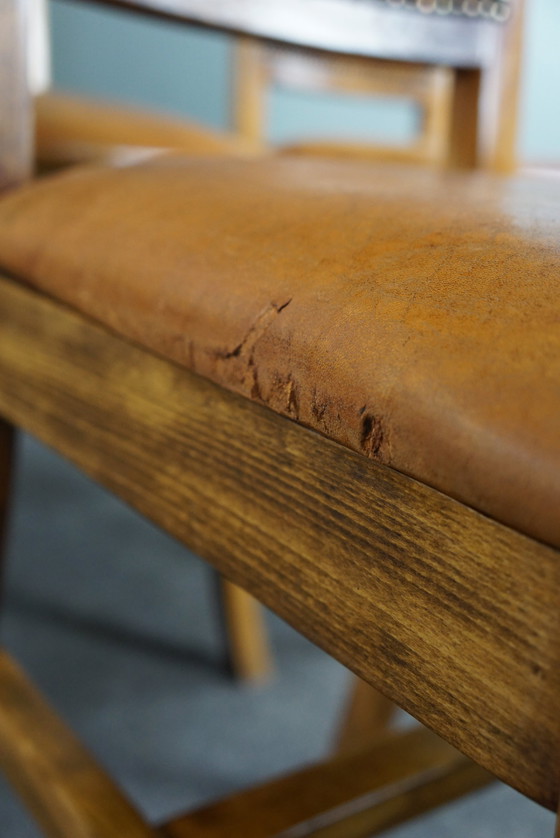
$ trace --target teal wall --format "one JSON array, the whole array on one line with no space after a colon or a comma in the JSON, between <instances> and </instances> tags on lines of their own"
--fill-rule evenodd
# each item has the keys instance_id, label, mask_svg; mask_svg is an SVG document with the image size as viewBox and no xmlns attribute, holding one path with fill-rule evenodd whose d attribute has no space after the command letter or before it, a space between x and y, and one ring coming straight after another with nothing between
<instances>
[{"instance_id":1,"label":"teal wall","mask_svg":"<svg viewBox=\"0 0 560 838\"><path fill-rule=\"evenodd\" d=\"M227 127L228 119L228 78L230 59L230 41L227 36L151 20L144 17L106 10L93 5L62 2L50 2L52 42L53 76L55 85L68 90L128 101L135 104L156 106L163 110L187 115L217 128Z\"/></svg>"},{"instance_id":2,"label":"teal wall","mask_svg":"<svg viewBox=\"0 0 560 838\"><path fill-rule=\"evenodd\" d=\"M522 157L532 160L549 161L560 165L560 2L556 0L526 0L527 7L525 41L523 82L521 94L521 117L519 149Z\"/></svg>"},{"instance_id":3,"label":"teal wall","mask_svg":"<svg viewBox=\"0 0 560 838\"><path fill-rule=\"evenodd\" d=\"M55 0L51 4L54 79L57 87L152 106L189 117L217 128L226 128L229 121L230 68L232 59L231 42L227 36L136 17L83 4ZM404 142L414 128L416 117L415 109L405 102L385 101L372 103L361 97L320 97L275 89L270 96L269 134L275 141L288 141L306 136L371 138ZM525 42L525 65L521 104L520 154L523 159L560 162L560 62L559 58L560 4L557 0L528 0L528 9Z\"/></svg>"}]
</instances>

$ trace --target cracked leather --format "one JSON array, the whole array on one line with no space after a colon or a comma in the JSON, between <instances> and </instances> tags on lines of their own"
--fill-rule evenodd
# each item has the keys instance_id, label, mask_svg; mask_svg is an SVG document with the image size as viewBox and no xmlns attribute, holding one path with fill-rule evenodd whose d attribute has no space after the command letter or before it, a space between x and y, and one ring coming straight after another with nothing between
<instances>
[{"instance_id":1,"label":"cracked leather","mask_svg":"<svg viewBox=\"0 0 560 838\"><path fill-rule=\"evenodd\" d=\"M58 175L15 191L0 200L0 264L18 277L63 300L129 338L340 443L403 472L527 534L560 547L560 182L498 178L288 158L250 161L192 158L170 155L127 169L89 168Z\"/></svg>"}]
</instances>

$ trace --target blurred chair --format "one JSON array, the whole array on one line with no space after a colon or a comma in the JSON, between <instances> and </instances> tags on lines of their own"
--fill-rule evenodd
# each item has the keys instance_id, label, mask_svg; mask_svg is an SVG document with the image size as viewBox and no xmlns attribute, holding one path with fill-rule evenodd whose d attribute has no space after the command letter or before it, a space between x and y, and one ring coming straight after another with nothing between
<instances>
[{"instance_id":1,"label":"blurred chair","mask_svg":"<svg viewBox=\"0 0 560 838\"><path fill-rule=\"evenodd\" d=\"M141 158L162 149L171 149L194 154L251 156L257 152L254 144L230 133L214 131L191 121L147 110L70 94L52 89L51 82L48 12L46 0L30 0L30 46L28 64L30 86L35 98L35 136L36 164L40 173L82 163L111 162L119 164Z\"/></svg>"},{"instance_id":2,"label":"blurred chair","mask_svg":"<svg viewBox=\"0 0 560 838\"><path fill-rule=\"evenodd\" d=\"M406 60L385 57L381 48L378 55L340 54L263 42L253 38L242 38L238 43L234 70L233 125L240 135L266 149L270 144L267 132L269 94L274 87L324 96L335 94L407 101L416 108L418 129L407 145L383 145L373 141L329 140L316 135L284 146L283 150L292 153L416 163L467 168L479 165L503 172L513 171L516 161L516 129L522 45L523 1L478 3L449 0L417 0L413 3L400 2L392 5L410 7L410 23L421 13L451 14L463 12L475 16L483 12L498 19L511 17L499 30L492 59L481 68L463 67L451 48L446 60L434 61L427 43L421 60L414 60L419 53L418 44L401 37L409 50ZM376 22L383 38L384 32L391 33L390 8L388 19L379 18Z\"/></svg>"}]
</instances>

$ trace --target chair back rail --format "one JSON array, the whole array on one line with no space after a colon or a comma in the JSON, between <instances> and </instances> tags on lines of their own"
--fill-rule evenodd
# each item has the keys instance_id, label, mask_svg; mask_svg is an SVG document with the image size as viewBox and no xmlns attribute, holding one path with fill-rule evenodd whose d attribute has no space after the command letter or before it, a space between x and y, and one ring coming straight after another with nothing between
<instances>
[{"instance_id":1,"label":"chair back rail","mask_svg":"<svg viewBox=\"0 0 560 838\"><path fill-rule=\"evenodd\" d=\"M105 5L140 11L163 18L186 21L190 23L290 45L321 49L344 54L448 65L458 67L482 67L492 63L502 27L493 20L456 15L419 14L413 10L395 8L378 0L95 0Z\"/></svg>"}]
</instances>

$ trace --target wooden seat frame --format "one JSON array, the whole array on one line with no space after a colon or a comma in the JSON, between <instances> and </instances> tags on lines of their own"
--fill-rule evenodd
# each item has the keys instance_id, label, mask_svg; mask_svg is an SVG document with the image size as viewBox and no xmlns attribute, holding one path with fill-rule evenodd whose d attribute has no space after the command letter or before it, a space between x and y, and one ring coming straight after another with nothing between
<instances>
[{"instance_id":1,"label":"wooden seat frame","mask_svg":"<svg viewBox=\"0 0 560 838\"><path fill-rule=\"evenodd\" d=\"M14 425L36 435L190 547L372 685L432 729L392 736L361 752L354 752L185 816L152 830L46 705L6 653L0 654L0 763L51 837L134 836L317 835L328 838L370 835L489 781L488 771L552 810L558 805L558 613L556 593L560 582L559 552L514 531L441 494L233 394L121 338L5 275L0 280L0 515L6 514ZM22 6L13 0L1 9L0 142L3 184L15 184L27 176L31 158L28 99L24 80Z\"/></svg>"}]
</instances>

